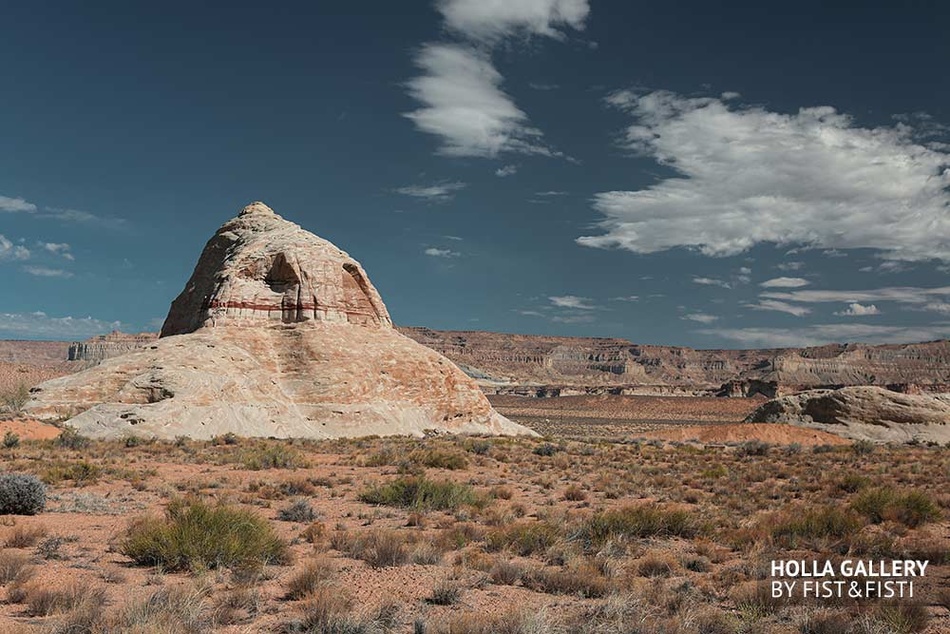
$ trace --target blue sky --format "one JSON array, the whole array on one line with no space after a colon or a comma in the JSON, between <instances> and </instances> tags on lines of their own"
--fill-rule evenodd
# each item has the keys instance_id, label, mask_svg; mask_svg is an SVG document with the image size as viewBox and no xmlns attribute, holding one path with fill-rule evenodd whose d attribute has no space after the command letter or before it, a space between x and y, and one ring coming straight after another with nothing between
<instances>
[{"instance_id":1,"label":"blue sky","mask_svg":"<svg viewBox=\"0 0 950 634\"><path fill-rule=\"evenodd\" d=\"M7 28L0 42L0 139L0 338L78 339L119 327L127 331L156 330L213 230L252 200L263 200L285 217L337 244L363 263L398 324L545 334L625 337L637 342L710 348L800 345L836 341L911 341L950 337L950 84L944 77L950 56L945 2L883 3L855 10L852 3L642 3L577 0L440 0L435 2L283 3L278 10L255 3L22 3L4 10Z\"/></svg>"}]
</instances>

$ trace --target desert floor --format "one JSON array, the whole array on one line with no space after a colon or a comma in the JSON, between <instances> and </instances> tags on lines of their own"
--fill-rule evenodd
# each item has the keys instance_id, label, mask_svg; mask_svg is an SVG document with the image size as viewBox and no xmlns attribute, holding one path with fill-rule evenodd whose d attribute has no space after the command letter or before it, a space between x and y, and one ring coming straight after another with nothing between
<instances>
[{"instance_id":1,"label":"desert floor","mask_svg":"<svg viewBox=\"0 0 950 634\"><path fill-rule=\"evenodd\" d=\"M777 425L740 425L756 400L637 397L569 397L546 399L492 398L501 412L546 434L544 439L434 437L420 440L375 438L318 442L220 438L213 442L161 442L132 437L122 442L87 442L37 423L7 419L0 427L20 437L19 445L0 448L1 471L36 475L48 485L49 501L39 515L0 515L0 632L562 632L597 633L757 632L822 633L950 632L950 453L943 447L854 445L830 435ZM771 600L769 590L771 559L929 559L926 577L917 580L914 600ZM256 557L256 542L237 540L238 561L202 560L198 551L182 553L169 546L152 559L142 555L142 530L161 525L170 503L173 508L246 510L285 544L278 556ZM180 529L188 544L200 543L200 522Z\"/></svg>"}]
</instances>

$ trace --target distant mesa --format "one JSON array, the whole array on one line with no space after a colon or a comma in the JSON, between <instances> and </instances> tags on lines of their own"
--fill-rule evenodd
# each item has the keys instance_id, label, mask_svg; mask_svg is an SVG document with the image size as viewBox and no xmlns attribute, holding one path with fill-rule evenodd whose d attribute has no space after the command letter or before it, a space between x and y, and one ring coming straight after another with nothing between
<instances>
[{"instance_id":1,"label":"distant mesa","mask_svg":"<svg viewBox=\"0 0 950 634\"><path fill-rule=\"evenodd\" d=\"M223 225L207 243L185 288L173 302L157 340L146 334L130 338L118 334L75 346L70 357L102 362L92 368L40 384L25 411L40 420L68 419L68 423L90 437L146 436L208 438L229 432L244 436L324 438L373 435L422 435L432 432L500 434L534 434L495 412L475 382L444 357L395 331L386 307L360 264L333 244L278 216L264 204L256 201Z\"/></svg>"},{"instance_id":2,"label":"distant mesa","mask_svg":"<svg viewBox=\"0 0 950 634\"><path fill-rule=\"evenodd\" d=\"M746 418L746 422L785 423L831 432L855 440L869 440L877 442L931 442L942 444L950 442L950 394L905 394L874 386L857 386L831 390L812 390L774 399L762 405Z\"/></svg>"}]
</instances>

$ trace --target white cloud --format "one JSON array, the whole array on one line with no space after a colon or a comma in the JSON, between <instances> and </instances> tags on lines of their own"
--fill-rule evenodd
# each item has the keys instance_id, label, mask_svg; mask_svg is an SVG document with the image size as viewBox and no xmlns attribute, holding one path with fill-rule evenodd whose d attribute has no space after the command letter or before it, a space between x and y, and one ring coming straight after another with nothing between
<instances>
[{"instance_id":1,"label":"white cloud","mask_svg":"<svg viewBox=\"0 0 950 634\"><path fill-rule=\"evenodd\" d=\"M732 288L731 284L723 280L715 278L701 277L693 277L692 282L701 285L716 286L728 289Z\"/></svg>"},{"instance_id":2,"label":"white cloud","mask_svg":"<svg viewBox=\"0 0 950 634\"><path fill-rule=\"evenodd\" d=\"M782 277L774 278L761 283L760 286L768 288L798 288L809 285L809 281L802 278Z\"/></svg>"},{"instance_id":3,"label":"white cloud","mask_svg":"<svg viewBox=\"0 0 950 634\"><path fill-rule=\"evenodd\" d=\"M693 321L705 324L708 324L717 321L719 317L703 313L695 313L691 314L683 315L682 319Z\"/></svg>"},{"instance_id":4,"label":"white cloud","mask_svg":"<svg viewBox=\"0 0 950 634\"><path fill-rule=\"evenodd\" d=\"M29 258L31 254L28 248L15 244L4 236L5 235L0 234L0 261L5 260L25 260Z\"/></svg>"},{"instance_id":5,"label":"white cloud","mask_svg":"<svg viewBox=\"0 0 950 634\"><path fill-rule=\"evenodd\" d=\"M433 248L428 248L424 250L425 255L436 257L449 258L456 257L460 256L460 253L447 249Z\"/></svg>"},{"instance_id":6,"label":"white cloud","mask_svg":"<svg viewBox=\"0 0 950 634\"><path fill-rule=\"evenodd\" d=\"M880 313L879 309L874 304L865 305L855 302L848 305L846 309L841 311L835 312L834 315L841 316L864 316L879 315Z\"/></svg>"},{"instance_id":7,"label":"white cloud","mask_svg":"<svg viewBox=\"0 0 950 634\"><path fill-rule=\"evenodd\" d=\"M848 323L846 324L821 324L800 328L703 329L697 332L735 342L743 347L796 347L813 346L843 342L890 343L908 343L934 340L950 337L950 324L941 324L920 327L880 326L866 324Z\"/></svg>"},{"instance_id":8,"label":"white cloud","mask_svg":"<svg viewBox=\"0 0 950 634\"><path fill-rule=\"evenodd\" d=\"M916 305L929 303L950 296L950 287L923 288L917 287L885 287L885 288L861 290L799 290L787 292L765 292L760 295L767 298L804 303L822 303L826 302L845 303L893 302Z\"/></svg>"},{"instance_id":9,"label":"white cloud","mask_svg":"<svg viewBox=\"0 0 950 634\"><path fill-rule=\"evenodd\" d=\"M535 196L547 197L562 196L567 195L568 192L564 191L551 190L549 191L535 192Z\"/></svg>"},{"instance_id":10,"label":"white cloud","mask_svg":"<svg viewBox=\"0 0 950 634\"><path fill-rule=\"evenodd\" d=\"M64 258L71 261L75 259L70 250L71 248L69 244L65 243L41 243L41 246L47 251L54 254L59 255Z\"/></svg>"},{"instance_id":11,"label":"white cloud","mask_svg":"<svg viewBox=\"0 0 950 634\"><path fill-rule=\"evenodd\" d=\"M565 26L582 31L589 9L588 0L438 0L437 7L442 14L448 28L466 37L483 42L492 42L520 33L563 39L564 33L557 28Z\"/></svg>"},{"instance_id":12,"label":"white cloud","mask_svg":"<svg viewBox=\"0 0 950 634\"><path fill-rule=\"evenodd\" d=\"M553 305L560 308L565 308L583 310L595 310L598 308L591 304L589 298L581 297L570 295L564 296L551 296L548 298Z\"/></svg>"},{"instance_id":13,"label":"white cloud","mask_svg":"<svg viewBox=\"0 0 950 634\"><path fill-rule=\"evenodd\" d=\"M421 198L431 202L444 202L453 198L455 193L468 185L464 182L457 181L453 182L443 182L425 186L421 185L417 185L407 186L396 189L397 193L417 198Z\"/></svg>"},{"instance_id":14,"label":"white cloud","mask_svg":"<svg viewBox=\"0 0 950 634\"><path fill-rule=\"evenodd\" d=\"M636 295L630 295L628 296L621 296L609 298L609 301L638 302L640 298Z\"/></svg>"},{"instance_id":15,"label":"white cloud","mask_svg":"<svg viewBox=\"0 0 950 634\"><path fill-rule=\"evenodd\" d=\"M37 211L37 206L19 197L15 198L0 195L0 211L7 212L22 212L31 213Z\"/></svg>"},{"instance_id":16,"label":"white cloud","mask_svg":"<svg viewBox=\"0 0 950 634\"><path fill-rule=\"evenodd\" d=\"M803 316L810 313L812 310L806 307L798 306L775 300L763 299L755 304L744 304L748 307L757 310L782 312L797 316Z\"/></svg>"},{"instance_id":17,"label":"white cloud","mask_svg":"<svg viewBox=\"0 0 950 634\"><path fill-rule=\"evenodd\" d=\"M505 177L513 175L518 172L518 166L513 164L509 164L497 169L494 174L499 177Z\"/></svg>"},{"instance_id":18,"label":"white cloud","mask_svg":"<svg viewBox=\"0 0 950 634\"><path fill-rule=\"evenodd\" d=\"M804 267L804 262L798 261L791 261L785 262L778 265L777 266L778 269L784 271L795 271L799 270Z\"/></svg>"},{"instance_id":19,"label":"white cloud","mask_svg":"<svg viewBox=\"0 0 950 634\"><path fill-rule=\"evenodd\" d=\"M23 270L31 275L41 277L50 277L69 278L74 277L72 273L68 271L60 269L55 269L42 266L35 266L29 265L23 267Z\"/></svg>"},{"instance_id":20,"label":"white cloud","mask_svg":"<svg viewBox=\"0 0 950 634\"><path fill-rule=\"evenodd\" d=\"M850 118L829 107L804 108L791 115L767 111L760 107L739 107L715 98L689 98L663 91L641 94L625 91L610 95L609 103L631 114L637 121L626 129L623 144L631 151L652 158L680 174L639 191L609 191L596 194L594 208L605 216L601 224L605 234L578 238L580 245L603 248L618 247L644 254L679 247L695 248L709 256L734 256L760 243L795 244L830 250L869 248L878 250L882 258L900 260L950 259L950 154L916 143L913 129L905 124L870 129L855 126Z\"/></svg>"},{"instance_id":21,"label":"white cloud","mask_svg":"<svg viewBox=\"0 0 950 634\"><path fill-rule=\"evenodd\" d=\"M527 116L500 87L503 78L493 65L488 55L475 49L449 44L425 44L415 57L415 63L425 74L410 80L407 84L411 96L423 104L422 108L403 115L413 121L419 130L439 137L442 141L438 153L459 157L494 157L503 152L552 155L551 151L540 142L542 132L528 125Z\"/></svg>"},{"instance_id":22,"label":"white cloud","mask_svg":"<svg viewBox=\"0 0 950 634\"><path fill-rule=\"evenodd\" d=\"M0 335L9 338L21 338L25 337L51 339L82 339L116 330L131 330L118 321L108 322L89 317L77 318L71 316L61 317L51 317L40 311L29 313L0 313Z\"/></svg>"}]
</instances>

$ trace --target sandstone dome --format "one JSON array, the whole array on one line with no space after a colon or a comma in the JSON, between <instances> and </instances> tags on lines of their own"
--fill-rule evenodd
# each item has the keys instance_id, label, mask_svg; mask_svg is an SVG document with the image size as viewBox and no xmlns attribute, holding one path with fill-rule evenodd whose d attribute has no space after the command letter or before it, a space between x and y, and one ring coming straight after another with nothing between
<instances>
[{"instance_id":1,"label":"sandstone dome","mask_svg":"<svg viewBox=\"0 0 950 634\"><path fill-rule=\"evenodd\" d=\"M397 332L379 295L360 263L331 243L282 218L258 201L221 226L205 247L185 288L172 303L159 339L142 350L111 359L79 373L48 381L34 388L26 413L42 420L64 420L88 436L119 438L130 435L171 439L180 436L207 438L229 432L244 436L325 438L373 435L422 435L426 433L534 434L495 412L474 381L446 358Z\"/></svg>"}]
</instances>

